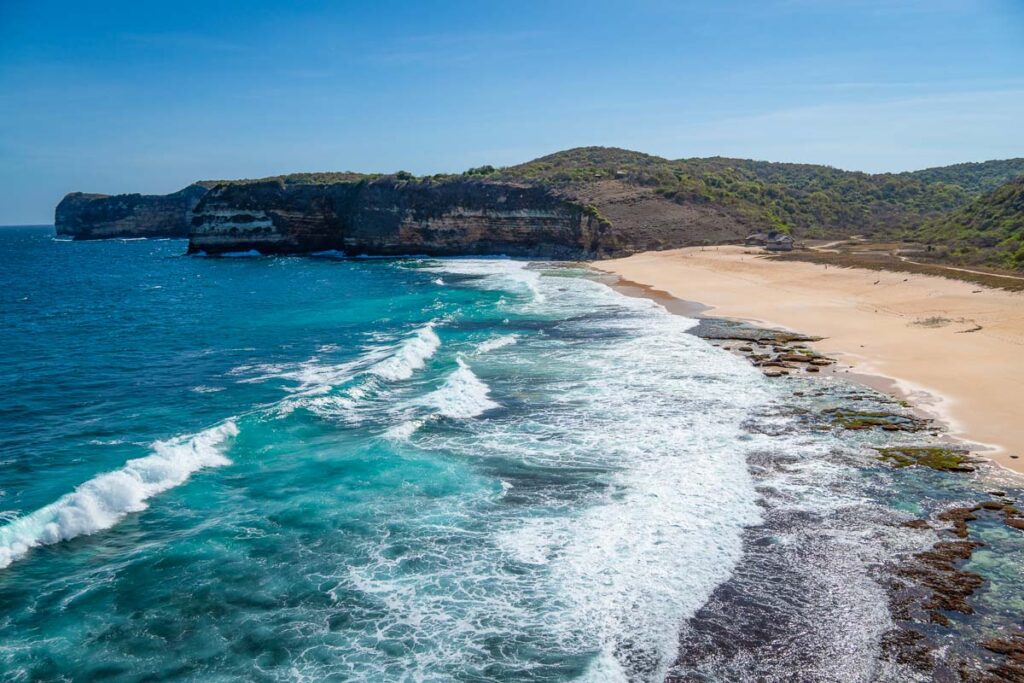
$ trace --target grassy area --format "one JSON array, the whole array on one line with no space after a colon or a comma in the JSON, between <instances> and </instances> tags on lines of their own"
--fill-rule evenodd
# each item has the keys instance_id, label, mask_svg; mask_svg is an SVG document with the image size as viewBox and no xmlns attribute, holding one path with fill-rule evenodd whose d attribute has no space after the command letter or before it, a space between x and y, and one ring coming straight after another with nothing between
<instances>
[{"instance_id":1,"label":"grassy area","mask_svg":"<svg viewBox=\"0 0 1024 683\"><path fill-rule=\"evenodd\" d=\"M1024 279L1018 279L1019 273L977 273L957 270L958 266L947 266L939 264L912 263L901 259L892 254L856 252L828 252L812 250L798 250L792 252L770 256L770 259L788 261L803 261L841 267L910 273L930 275L969 282L987 287L1012 291L1024 291Z\"/></svg>"}]
</instances>

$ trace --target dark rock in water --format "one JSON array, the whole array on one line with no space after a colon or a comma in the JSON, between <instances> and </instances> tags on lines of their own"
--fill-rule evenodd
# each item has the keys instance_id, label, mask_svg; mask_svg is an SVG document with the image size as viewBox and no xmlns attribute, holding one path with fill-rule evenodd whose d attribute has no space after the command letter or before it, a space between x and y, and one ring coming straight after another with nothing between
<instances>
[{"instance_id":1,"label":"dark rock in water","mask_svg":"<svg viewBox=\"0 0 1024 683\"><path fill-rule=\"evenodd\" d=\"M888 412L851 410L843 408L833 408L822 411L824 415L828 415L833 424L848 430L859 430L877 427L887 431L899 431L916 432L926 428L929 422L918 418Z\"/></svg>"},{"instance_id":2,"label":"dark rock in water","mask_svg":"<svg viewBox=\"0 0 1024 683\"><path fill-rule=\"evenodd\" d=\"M790 369L794 367L790 364L778 360L770 359L765 359L754 364L760 367L773 367L786 369Z\"/></svg>"},{"instance_id":3,"label":"dark rock in water","mask_svg":"<svg viewBox=\"0 0 1024 683\"><path fill-rule=\"evenodd\" d=\"M933 593L921 603L926 610L946 610L972 614L974 609L967 599L984 581L980 575L958 569L956 564L970 558L974 550L984 545L980 542L964 540L938 542L931 550L916 555L913 562L900 571L903 576L914 580L919 584L930 589Z\"/></svg>"},{"instance_id":4,"label":"dark rock in water","mask_svg":"<svg viewBox=\"0 0 1024 683\"><path fill-rule=\"evenodd\" d=\"M994 638L983 642L982 646L991 652L1002 655L1006 658L1005 662L989 670L992 675L988 680L995 682L1000 681L1024 681L1024 634L1014 634L1005 638Z\"/></svg>"},{"instance_id":5,"label":"dark rock in water","mask_svg":"<svg viewBox=\"0 0 1024 683\"><path fill-rule=\"evenodd\" d=\"M969 458L969 452L964 449L934 446L930 447L902 446L900 447L877 448L879 459L890 463L896 467L923 466L942 471L970 473L975 471L974 461ZM917 429L908 429L905 431L917 431Z\"/></svg>"},{"instance_id":6,"label":"dark rock in water","mask_svg":"<svg viewBox=\"0 0 1024 683\"><path fill-rule=\"evenodd\" d=\"M1007 525L1013 528L1024 531L1024 519L1016 518L1008 518L1004 521Z\"/></svg>"},{"instance_id":7,"label":"dark rock in water","mask_svg":"<svg viewBox=\"0 0 1024 683\"><path fill-rule=\"evenodd\" d=\"M975 507L961 507L942 512L936 517L941 521L953 522L953 533L960 538L967 538L969 534L967 522L977 520L977 516L974 513L979 509Z\"/></svg>"},{"instance_id":8,"label":"dark rock in water","mask_svg":"<svg viewBox=\"0 0 1024 683\"><path fill-rule=\"evenodd\" d=\"M919 670L929 670L933 669L932 652L934 648L930 647L924 635L912 629L894 629L883 638L882 649L889 657L898 662L912 666Z\"/></svg>"},{"instance_id":9,"label":"dark rock in water","mask_svg":"<svg viewBox=\"0 0 1024 683\"><path fill-rule=\"evenodd\" d=\"M69 236L76 240L149 237L154 238L170 237L186 238L190 230L191 211L209 189L203 184L194 184L170 195L148 195L132 194L108 196L100 194L72 193L65 196L55 209L55 227L58 235Z\"/></svg>"},{"instance_id":10,"label":"dark rock in water","mask_svg":"<svg viewBox=\"0 0 1024 683\"><path fill-rule=\"evenodd\" d=\"M899 624L883 640L883 653L891 660L909 664L920 671L930 673L930 680L964 681L971 683L1004 683L1024 680L1024 635L1017 633L980 642L980 648L1004 656L1004 660L993 664L975 655L967 659L943 654L944 636L923 624L947 628L957 628L949 614L956 612L966 615L975 613L969 598L985 581L980 575L964 570L963 566L983 543L969 539L969 523L979 519L979 515L1002 512L1007 522L1019 520L1020 512L1008 502L987 500L974 505L949 509L936 516L939 520L953 522L953 534L960 539L939 541L930 550L914 555L896 568L895 575L909 582L892 581L889 587L891 612ZM913 520L905 525L921 529L923 520Z\"/></svg>"},{"instance_id":11,"label":"dark rock in water","mask_svg":"<svg viewBox=\"0 0 1024 683\"><path fill-rule=\"evenodd\" d=\"M779 330L761 328L742 322L716 318L706 317L700 319L698 325L691 329L690 333L702 338L712 340L745 341L771 346L795 342L820 341L821 338ZM754 350L749 347L740 347L740 351Z\"/></svg>"},{"instance_id":12,"label":"dark rock in water","mask_svg":"<svg viewBox=\"0 0 1024 683\"><path fill-rule=\"evenodd\" d=\"M918 529L932 529L931 524L927 520L923 519L914 519L902 523L901 526L909 528Z\"/></svg>"}]
</instances>

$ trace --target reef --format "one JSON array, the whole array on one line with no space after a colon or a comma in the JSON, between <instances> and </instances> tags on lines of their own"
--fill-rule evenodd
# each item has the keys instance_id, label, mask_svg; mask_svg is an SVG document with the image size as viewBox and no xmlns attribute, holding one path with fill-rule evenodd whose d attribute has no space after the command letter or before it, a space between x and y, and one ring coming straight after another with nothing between
<instances>
[{"instance_id":1,"label":"reef","mask_svg":"<svg viewBox=\"0 0 1024 683\"><path fill-rule=\"evenodd\" d=\"M922 466L944 471L961 472L975 472L974 461L969 456L969 452L963 449L938 446L919 447L913 446L892 447L878 448L879 459L891 463L894 467Z\"/></svg>"},{"instance_id":2,"label":"reef","mask_svg":"<svg viewBox=\"0 0 1024 683\"><path fill-rule=\"evenodd\" d=\"M936 680L965 681L969 683L1001 683L1024 680L1024 634L1014 633L979 643L980 650L997 656L994 662L990 657L969 659L947 657L943 651L944 635L956 626L954 615L974 615L975 609L970 597L986 582L982 576L963 567L984 542L971 539L970 524L986 516L1003 521L1010 528L1024 530L1024 519L1011 500L1006 500L1004 491L989 492L997 500L984 500L973 505L950 508L937 514L933 520L917 519L902 523L904 527L921 530L932 530L937 526L942 537L929 549L913 555L895 567L887 583L891 612L896 625L883 639L882 646L886 658L912 667Z\"/></svg>"}]
</instances>

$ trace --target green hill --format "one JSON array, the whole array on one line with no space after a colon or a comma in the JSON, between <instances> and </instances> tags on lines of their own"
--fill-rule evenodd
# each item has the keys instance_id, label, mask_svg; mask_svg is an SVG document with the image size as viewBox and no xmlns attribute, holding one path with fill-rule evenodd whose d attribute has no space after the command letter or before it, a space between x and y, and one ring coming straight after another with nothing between
<instances>
[{"instance_id":1,"label":"green hill","mask_svg":"<svg viewBox=\"0 0 1024 683\"><path fill-rule=\"evenodd\" d=\"M649 223L661 225L697 218L696 229L708 231L708 241L739 238L744 230L780 229L801 238L844 238L853 234L882 239L939 233L921 231L922 224L943 224L942 217L971 206L974 200L1024 173L1024 158L958 164L903 173L871 174L812 164L781 163L722 157L671 159L614 147L580 147L554 153L519 165L502 168L484 166L467 170L461 177L540 184L559 188L564 194L592 206L599 214L615 215L626 229L641 229ZM329 173L298 173L259 180L296 184L327 184L380 178L383 174ZM396 179L441 182L459 177L451 173L419 178L402 171L392 174ZM976 243L979 249L991 249L988 233L983 239L974 234L974 242L963 240L963 250Z\"/></svg>"},{"instance_id":2,"label":"green hill","mask_svg":"<svg viewBox=\"0 0 1024 683\"><path fill-rule=\"evenodd\" d=\"M903 176L909 176L926 183L940 182L957 185L974 194L981 194L991 192L1009 180L1015 178L1023 173L1021 159L1010 159L1006 160L996 160L977 163L964 163L897 174Z\"/></svg>"},{"instance_id":3,"label":"green hill","mask_svg":"<svg viewBox=\"0 0 1024 683\"><path fill-rule=\"evenodd\" d=\"M976 263L1024 270L1024 175L1000 186L993 191L974 200L962 208L926 222L915 234L916 238L930 245L932 250L943 256L967 263Z\"/></svg>"},{"instance_id":4,"label":"green hill","mask_svg":"<svg viewBox=\"0 0 1024 683\"><path fill-rule=\"evenodd\" d=\"M617 148L585 147L552 154L520 165L491 171L496 178L559 184L572 189L608 180L652 189L665 199L679 204L712 205L758 228L779 228L806 237L843 237L854 233L885 238L917 228L923 221L969 204L973 198L1024 172L1024 158L967 164L899 174L869 174L816 165L780 163L718 157L673 160Z\"/></svg>"}]
</instances>

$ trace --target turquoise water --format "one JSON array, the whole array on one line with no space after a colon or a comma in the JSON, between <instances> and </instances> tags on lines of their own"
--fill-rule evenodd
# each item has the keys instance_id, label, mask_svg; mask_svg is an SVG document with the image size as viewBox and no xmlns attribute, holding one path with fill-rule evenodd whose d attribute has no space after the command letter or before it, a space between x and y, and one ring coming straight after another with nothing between
<instances>
[{"instance_id":1,"label":"turquoise water","mask_svg":"<svg viewBox=\"0 0 1024 683\"><path fill-rule=\"evenodd\" d=\"M59 243L38 230L5 233L3 368L0 410L5 422L0 506L10 523L0 529L1 662L24 677L198 677L337 680L453 679L562 680L632 667L630 649L656 670L670 664L680 622L701 604L740 556L740 529L759 518L742 456L735 448L740 416L768 397L758 372L684 332L691 323L643 300L624 298L576 270L499 260L208 259L181 257L182 242Z\"/></svg>"},{"instance_id":2,"label":"turquoise water","mask_svg":"<svg viewBox=\"0 0 1024 683\"><path fill-rule=\"evenodd\" d=\"M0 274L0 420L0 669L5 680L659 681L673 668L687 623L743 562L745 530L785 514L819 516L811 531L773 532L772 543L801 549L791 564L813 574L816 593L843 607L840 618L798 625L820 645L822 663L868 679L888 619L885 594L872 579L882 551L922 544L905 534L884 543L876 536L881 514L898 519L911 500L923 510L966 495L963 483L915 478L871 464L862 447L803 425L787 411L798 383L771 383L747 363L685 332L695 321L669 314L651 301L623 297L579 268L499 259L185 258L183 241L57 242L43 229L0 231L5 264ZM777 593L770 576L750 566L743 575ZM975 562L1012 576L1014 570L983 554ZM837 547L830 556L812 533L820 527ZM776 473L765 454L786 460Z\"/></svg>"}]
</instances>

